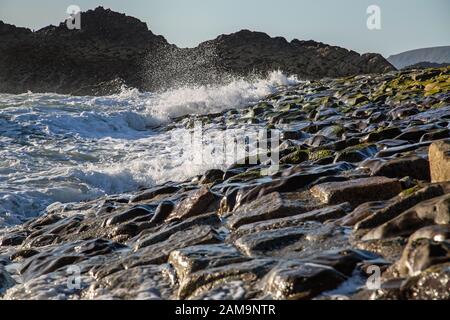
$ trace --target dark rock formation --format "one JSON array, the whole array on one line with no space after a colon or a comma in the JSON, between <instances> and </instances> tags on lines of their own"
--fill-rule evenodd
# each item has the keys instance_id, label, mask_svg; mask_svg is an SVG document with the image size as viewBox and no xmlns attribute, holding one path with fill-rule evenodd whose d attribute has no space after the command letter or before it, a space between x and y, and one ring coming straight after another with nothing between
<instances>
[{"instance_id":1,"label":"dark rock formation","mask_svg":"<svg viewBox=\"0 0 450 320\"><path fill-rule=\"evenodd\" d=\"M167 43L163 37L155 35L147 29L147 25L137 19L107 10L100 7L81 14L82 28L78 30L69 30L64 22L57 26L49 26L33 33L27 29L19 28L10 25L0 24L0 76L0 92L20 93L29 90L39 92L54 92L80 94L88 93L99 94L106 94L110 91L117 91L123 82L131 86L140 87L143 82L143 76L140 71L142 67L142 61L148 53Z\"/></svg>"},{"instance_id":2,"label":"dark rock formation","mask_svg":"<svg viewBox=\"0 0 450 320\"><path fill-rule=\"evenodd\" d=\"M313 41L302 41L295 39L290 42L281 37L271 38L265 33L244 30L228 35L222 35L213 40L202 43L198 49L206 47L215 47L221 64L225 70L240 74L247 74L255 70L271 71L278 68L289 74L297 74L303 77L312 78L333 77L369 73L380 73L393 70L392 66L380 55L367 53L362 55L346 49Z\"/></svg>"},{"instance_id":3,"label":"dark rock formation","mask_svg":"<svg viewBox=\"0 0 450 320\"><path fill-rule=\"evenodd\" d=\"M213 40L205 42L193 49L180 49L170 44L161 36L157 36L147 29L147 25L135 18L100 7L81 13L81 30L69 30L64 22L57 26L49 26L35 32L0 22L0 92L20 93L29 91L103 95L119 91L121 86L125 85L148 91L186 83L208 83L222 81L228 76L244 76L263 73L277 69L306 78L336 77L366 73L383 73L394 69L384 58L377 54L359 54L355 52L313 41L304 41L294 40L290 42L280 37L272 38L263 33L245 30L229 35L222 35Z\"/></svg>"}]
</instances>

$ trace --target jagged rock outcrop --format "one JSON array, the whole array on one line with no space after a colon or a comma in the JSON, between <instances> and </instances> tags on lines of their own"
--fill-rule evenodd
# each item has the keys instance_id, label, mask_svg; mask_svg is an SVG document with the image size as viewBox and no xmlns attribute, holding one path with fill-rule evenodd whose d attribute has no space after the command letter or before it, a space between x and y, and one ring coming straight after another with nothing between
<instances>
[{"instance_id":1,"label":"jagged rock outcrop","mask_svg":"<svg viewBox=\"0 0 450 320\"><path fill-rule=\"evenodd\" d=\"M380 73L393 70L392 66L380 55L370 53L361 55L353 51L313 41L302 41L295 39L290 42L281 37L272 38L265 33L243 30L229 35L222 35L213 40L202 43L199 47L211 46L215 47L221 64L225 69L240 74L245 74L255 70L266 70L278 68L288 73L295 74L310 78L328 77L335 77L353 74L372 73Z\"/></svg>"},{"instance_id":2,"label":"jagged rock outcrop","mask_svg":"<svg viewBox=\"0 0 450 320\"><path fill-rule=\"evenodd\" d=\"M64 22L57 26L48 26L34 33L27 29L14 27L10 25L0 24L0 92L20 93L29 90L36 92L84 93L105 94L109 91L116 91L122 83L119 79L131 86L140 87L143 82L141 71L142 61L148 53L167 43L163 37L154 35L145 24L137 19L99 7L81 14L82 30L69 30Z\"/></svg>"},{"instance_id":3,"label":"jagged rock outcrop","mask_svg":"<svg viewBox=\"0 0 450 320\"><path fill-rule=\"evenodd\" d=\"M228 35L222 35L213 40L202 43L196 48L181 49L169 44L162 36L158 36L149 31L146 24L134 18L99 7L81 14L82 25L80 30L69 30L64 22L57 26L49 26L35 32L0 22L0 92L19 93L28 91L102 95L118 91L123 84L143 90L155 90L171 86L192 82L198 84L222 81L228 76L246 76L250 74L260 74L276 69L305 78L337 77L350 75L372 73L383 73L395 69L380 54L361 54L341 48L313 41L304 41L294 40L290 42L280 37L272 38L264 33L244 30Z\"/></svg>"}]
</instances>

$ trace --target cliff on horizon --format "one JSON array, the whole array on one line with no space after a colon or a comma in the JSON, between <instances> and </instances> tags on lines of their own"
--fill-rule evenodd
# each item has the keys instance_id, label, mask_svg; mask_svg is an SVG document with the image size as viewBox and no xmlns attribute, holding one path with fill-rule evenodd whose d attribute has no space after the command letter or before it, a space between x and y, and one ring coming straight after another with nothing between
<instances>
[{"instance_id":1,"label":"cliff on horizon","mask_svg":"<svg viewBox=\"0 0 450 320\"><path fill-rule=\"evenodd\" d=\"M438 67L439 64L443 66L450 63L450 46L442 46L438 47L423 48L412 50L389 56L387 60L398 69L402 69L407 67L411 67L415 65L430 63L430 66L434 67Z\"/></svg>"},{"instance_id":2,"label":"cliff on horizon","mask_svg":"<svg viewBox=\"0 0 450 320\"><path fill-rule=\"evenodd\" d=\"M222 35L213 40L204 42L195 48L180 48L168 43L164 37L153 34L144 22L132 17L100 7L93 10L81 13L82 26L80 30L69 30L64 22L57 26L49 26L34 32L28 29L18 27L0 22L0 92L14 93L33 92L53 92L79 95L83 94L103 95L117 92L123 84L146 91L152 91L187 83L206 84L221 81L227 76L247 76L253 74L263 74L276 69L307 79L348 76L357 74L382 73L396 69L379 54L370 53L362 54L335 46L330 46L319 42L294 40L290 42L281 37L272 38L264 33L244 30L228 35Z\"/></svg>"}]
</instances>

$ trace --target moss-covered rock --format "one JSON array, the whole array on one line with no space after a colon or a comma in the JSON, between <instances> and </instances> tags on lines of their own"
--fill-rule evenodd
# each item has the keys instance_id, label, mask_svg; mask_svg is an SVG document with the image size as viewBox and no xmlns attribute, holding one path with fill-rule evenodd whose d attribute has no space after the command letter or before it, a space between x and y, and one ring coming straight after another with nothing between
<instances>
[{"instance_id":1,"label":"moss-covered rock","mask_svg":"<svg viewBox=\"0 0 450 320\"><path fill-rule=\"evenodd\" d=\"M293 152L280 159L280 163L283 164L298 164L308 160L309 158L309 152L305 150L302 150L298 149Z\"/></svg>"},{"instance_id":2,"label":"moss-covered rock","mask_svg":"<svg viewBox=\"0 0 450 320\"><path fill-rule=\"evenodd\" d=\"M309 159L310 161L314 161L321 160L321 159L333 156L333 151L326 149L321 149L309 153Z\"/></svg>"}]
</instances>

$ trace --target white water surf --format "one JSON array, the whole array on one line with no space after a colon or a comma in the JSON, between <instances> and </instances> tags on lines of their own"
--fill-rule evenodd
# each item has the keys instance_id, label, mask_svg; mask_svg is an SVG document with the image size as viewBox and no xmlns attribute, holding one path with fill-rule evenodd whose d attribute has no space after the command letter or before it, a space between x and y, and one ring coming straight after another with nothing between
<instances>
[{"instance_id":1,"label":"white water surf","mask_svg":"<svg viewBox=\"0 0 450 320\"><path fill-rule=\"evenodd\" d=\"M212 161L200 168L183 161L182 146L175 144L169 137L178 135L176 129L163 132L154 130L155 126L170 124L170 118L191 114L209 114L232 108L240 108L254 103L276 91L278 87L299 83L296 78L288 77L278 71L270 74L267 78L250 80L238 79L221 86L184 87L157 94L142 93L135 89L125 89L118 95L95 97L88 96L78 97L65 95L28 93L18 95L0 94L0 227L23 222L25 218L38 215L49 205L55 202L67 203L93 199L100 196L134 191L142 187L148 187L168 181L183 181L216 166Z\"/></svg>"}]
</instances>

